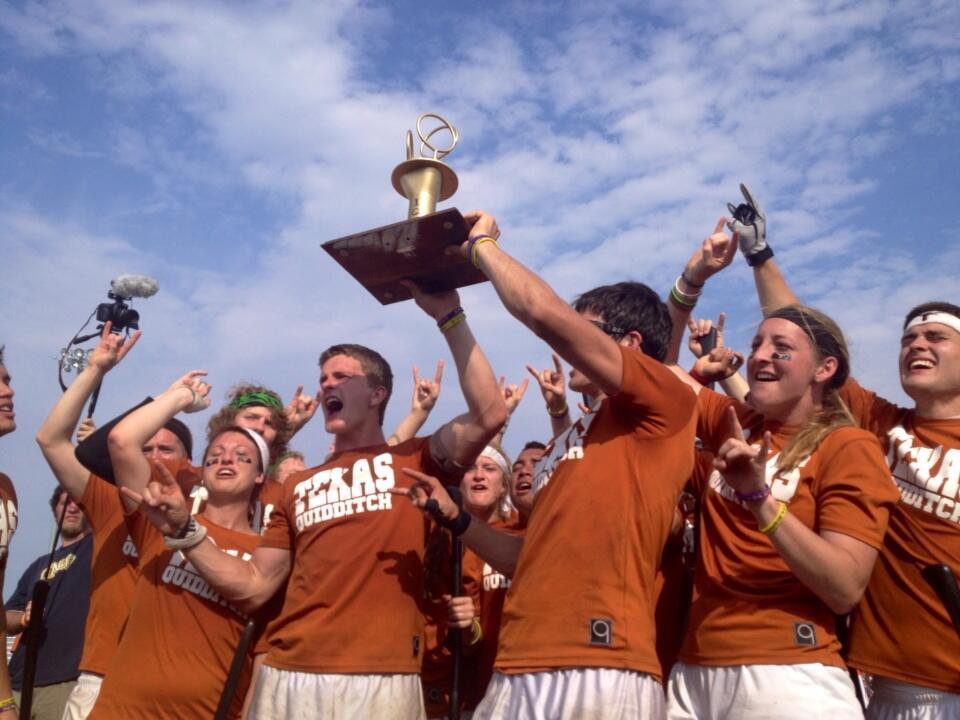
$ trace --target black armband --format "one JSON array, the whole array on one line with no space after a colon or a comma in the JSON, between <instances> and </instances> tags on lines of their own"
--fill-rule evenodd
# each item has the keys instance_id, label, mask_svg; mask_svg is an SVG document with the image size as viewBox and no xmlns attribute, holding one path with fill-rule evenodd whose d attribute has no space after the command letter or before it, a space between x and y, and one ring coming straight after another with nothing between
<instances>
[{"instance_id":1,"label":"black armband","mask_svg":"<svg viewBox=\"0 0 960 720\"><path fill-rule=\"evenodd\" d=\"M745 256L747 263L752 267L756 267L761 265L774 256L774 252L768 244L764 249L752 255Z\"/></svg>"},{"instance_id":2,"label":"black armband","mask_svg":"<svg viewBox=\"0 0 960 720\"><path fill-rule=\"evenodd\" d=\"M461 510L456 518L451 520L446 517L441 510L438 501L433 498L429 498L424 505L424 509L439 526L450 531L453 536L457 537L463 534L469 526L472 518L470 514Z\"/></svg>"}]
</instances>

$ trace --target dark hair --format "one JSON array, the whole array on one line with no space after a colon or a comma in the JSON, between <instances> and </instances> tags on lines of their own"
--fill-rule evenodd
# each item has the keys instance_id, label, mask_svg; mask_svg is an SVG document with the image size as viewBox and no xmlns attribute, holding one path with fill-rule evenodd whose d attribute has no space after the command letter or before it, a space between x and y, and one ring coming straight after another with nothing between
<instances>
[{"instance_id":1,"label":"dark hair","mask_svg":"<svg viewBox=\"0 0 960 720\"><path fill-rule=\"evenodd\" d=\"M0 366L4 365L4 357L5 345L0 345Z\"/></svg>"},{"instance_id":2,"label":"dark hair","mask_svg":"<svg viewBox=\"0 0 960 720\"><path fill-rule=\"evenodd\" d=\"M545 450L547 446L543 443L538 441L528 441L522 448L520 452L523 452L530 449Z\"/></svg>"},{"instance_id":3,"label":"dark hair","mask_svg":"<svg viewBox=\"0 0 960 720\"><path fill-rule=\"evenodd\" d=\"M637 331L642 335L641 351L662 363L665 359L672 330L672 323L667 306L654 291L645 284L629 281L597 287L579 296L572 305L577 312L592 312L608 324L619 329L621 337L630 331Z\"/></svg>"},{"instance_id":4,"label":"dark hair","mask_svg":"<svg viewBox=\"0 0 960 720\"><path fill-rule=\"evenodd\" d=\"M379 407L379 416L380 424L383 424L387 404L392 394L393 384L393 375L389 363L376 351L358 344L337 344L329 347L321 353L318 364L322 367L324 363L335 356L342 355L356 359L360 364L371 388L383 387L386 391L386 396Z\"/></svg>"},{"instance_id":5,"label":"dark hair","mask_svg":"<svg viewBox=\"0 0 960 720\"><path fill-rule=\"evenodd\" d=\"M908 312L903 323L904 327L916 317L928 313L937 312L941 312L953 315L960 319L960 306L955 305L944 301L932 301L916 306ZM2 364L2 358L0 358L0 364Z\"/></svg>"},{"instance_id":6,"label":"dark hair","mask_svg":"<svg viewBox=\"0 0 960 720\"><path fill-rule=\"evenodd\" d=\"M57 485L54 489L52 494L49 500L49 504L52 511L56 513L56 507L59 502L62 495L66 494L66 490L63 486Z\"/></svg>"},{"instance_id":7,"label":"dark hair","mask_svg":"<svg viewBox=\"0 0 960 720\"><path fill-rule=\"evenodd\" d=\"M171 418L162 426L177 437L183 448L187 459L192 461L193 440L191 431L183 422L176 418Z\"/></svg>"},{"instance_id":8,"label":"dark hair","mask_svg":"<svg viewBox=\"0 0 960 720\"><path fill-rule=\"evenodd\" d=\"M207 441L209 445L213 438L225 428L236 425L236 417L243 410L249 407L265 407L270 411L273 426L276 430L276 436L274 441L270 446L271 457L278 457L285 451L292 433L292 429L284 412L282 399L276 392L263 386L247 383L242 383L232 387L227 396L227 402L207 423ZM235 401L243 395L248 395L260 393L274 398L280 410L265 403L248 402L241 407L236 407Z\"/></svg>"}]
</instances>

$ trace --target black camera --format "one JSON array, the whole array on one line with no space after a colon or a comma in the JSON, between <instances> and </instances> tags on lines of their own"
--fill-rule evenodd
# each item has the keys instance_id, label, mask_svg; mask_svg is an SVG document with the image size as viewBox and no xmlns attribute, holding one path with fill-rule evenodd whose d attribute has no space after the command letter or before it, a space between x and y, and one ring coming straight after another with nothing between
<instances>
[{"instance_id":1,"label":"black camera","mask_svg":"<svg viewBox=\"0 0 960 720\"><path fill-rule=\"evenodd\" d=\"M96 311L96 322L103 324L107 322L112 322L112 332L120 332L128 329L139 330L139 313L127 304L128 299L110 291L107 296L114 302L98 304Z\"/></svg>"}]
</instances>

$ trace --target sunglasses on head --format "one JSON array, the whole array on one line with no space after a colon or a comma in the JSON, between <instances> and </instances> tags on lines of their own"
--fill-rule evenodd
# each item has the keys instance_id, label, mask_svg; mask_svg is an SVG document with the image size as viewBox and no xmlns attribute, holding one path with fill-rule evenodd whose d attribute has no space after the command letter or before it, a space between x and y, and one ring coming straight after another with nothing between
<instances>
[{"instance_id":1,"label":"sunglasses on head","mask_svg":"<svg viewBox=\"0 0 960 720\"><path fill-rule=\"evenodd\" d=\"M625 336L630 331L603 321L597 320L590 320L590 322L607 335L613 338L617 338Z\"/></svg>"}]
</instances>

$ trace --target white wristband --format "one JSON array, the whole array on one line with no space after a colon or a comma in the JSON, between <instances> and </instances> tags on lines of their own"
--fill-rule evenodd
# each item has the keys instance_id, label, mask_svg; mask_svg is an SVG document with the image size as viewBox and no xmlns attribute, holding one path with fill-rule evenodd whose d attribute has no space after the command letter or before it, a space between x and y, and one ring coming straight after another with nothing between
<instances>
[{"instance_id":1,"label":"white wristband","mask_svg":"<svg viewBox=\"0 0 960 720\"><path fill-rule=\"evenodd\" d=\"M207 537L207 528L203 525L199 523L191 516L188 522L185 533L181 538L169 536L164 536L165 545L169 548L177 550L188 550L200 544Z\"/></svg>"}]
</instances>

